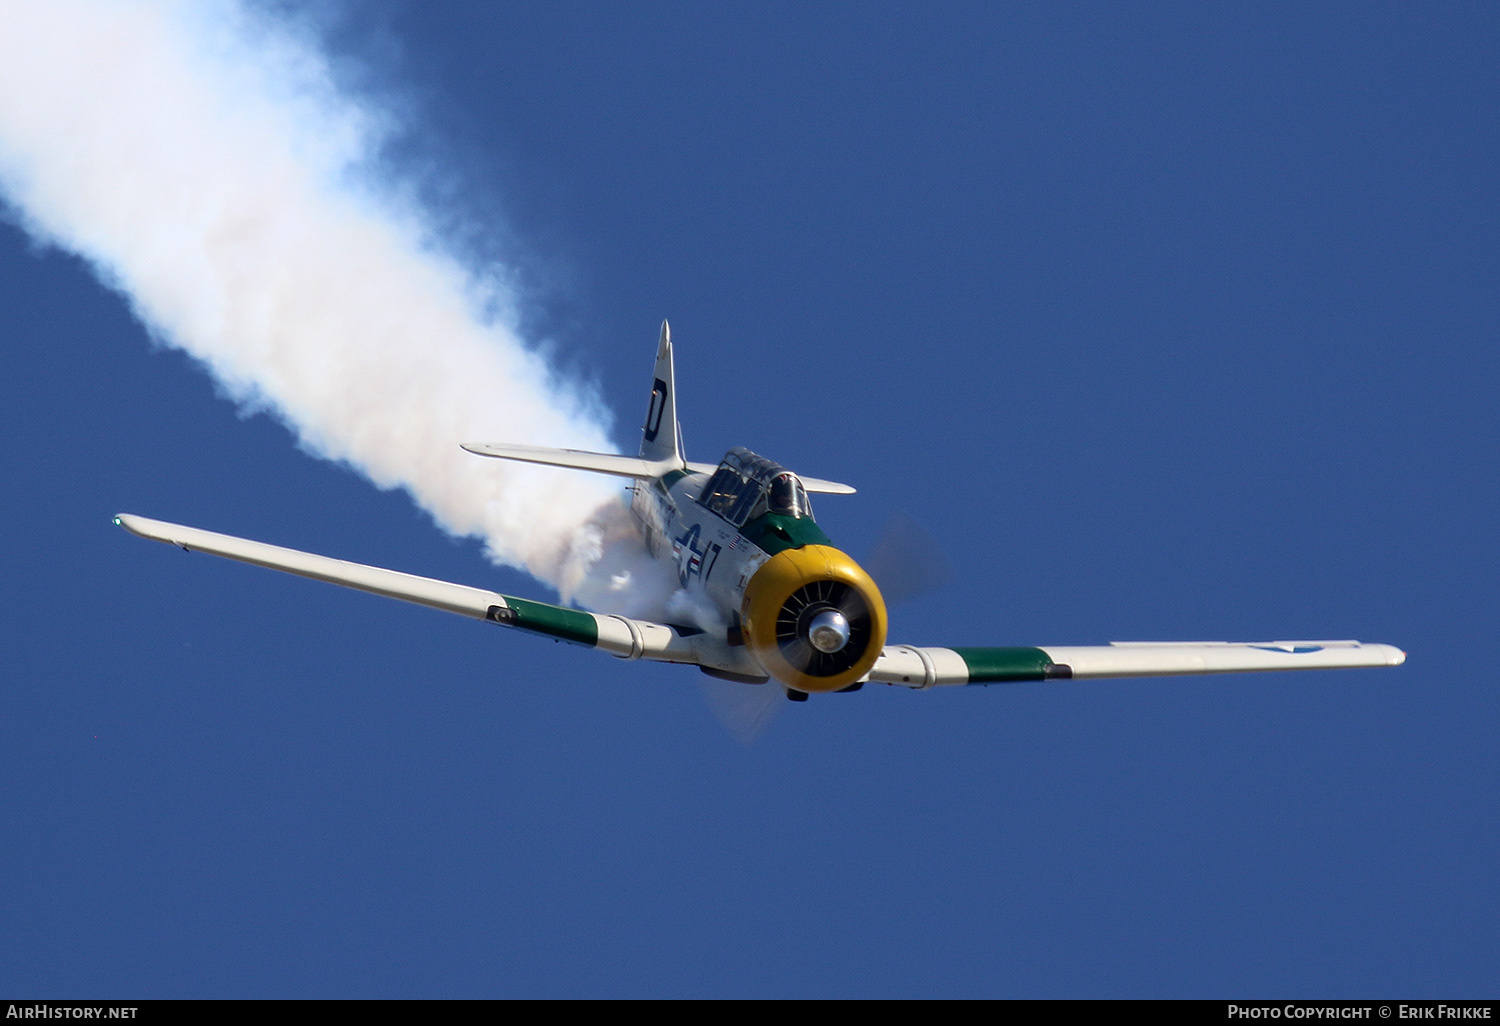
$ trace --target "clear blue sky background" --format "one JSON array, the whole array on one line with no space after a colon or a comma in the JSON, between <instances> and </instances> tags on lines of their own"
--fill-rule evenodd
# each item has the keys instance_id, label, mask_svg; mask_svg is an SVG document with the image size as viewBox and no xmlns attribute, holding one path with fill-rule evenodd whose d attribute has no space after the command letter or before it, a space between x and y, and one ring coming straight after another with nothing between
<instances>
[{"instance_id":1,"label":"clear blue sky background","mask_svg":"<svg viewBox=\"0 0 1500 1026\"><path fill-rule=\"evenodd\" d=\"M1491 996L1500 992L1500 756L1497 752L1497 131L1500 15L1489 5L902 5L360 4L335 26L332 46L376 66L365 81L411 100L407 156L439 168L496 250L520 261L531 329L598 386L619 414L618 442L635 445L658 321L672 319L689 456L708 461L738 443L861 492L818 502L821 523L858 558L898 508L927 525L961 569L947 589L894 611L893 640L923 644L1056 644L1168 639L1354 638L1400 644L1411 656L1400 670L1026 685L917 693L875 687L791 706L755 745L741 747L711 717L692 670L624 663L437 613L139 541L108 523L121 509L530 596L546 590L442 535L404 498L302 454L268 417L243 418L181 354L160 351L80 263L0 228L4 552L0 727L0 991L16 996L1037 995Z\"/></svg>"}]
</instances>

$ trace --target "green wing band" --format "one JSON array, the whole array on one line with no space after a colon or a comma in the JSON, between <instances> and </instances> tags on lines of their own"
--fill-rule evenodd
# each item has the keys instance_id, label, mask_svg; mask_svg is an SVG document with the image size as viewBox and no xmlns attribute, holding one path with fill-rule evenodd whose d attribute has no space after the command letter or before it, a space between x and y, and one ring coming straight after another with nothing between
<instances>
[{"instance_id":1,"label":"green wing band","mask_svg":"<svg viewBox=\"0 0 1500 1026\"><path fill-rule=\"evenodd\" d=\"M969 683L987 683L1043 680L1058 675L1052 672L1054 665L1047 653L1040 648L1020 647L971 647L953 649L962 659L968 668Z\"/></svg>"},{"instance_id":2,"label":"green wing band","mask_svg":"<svg viewBox=\"0 0 1500 1026\"><path fill-rule=\"evenodd\" d=\"M504 595L506 606L493 606L489 612L490 619L500 623L595 648L599 639L598 623L593 615L586 612Z\"/></svg>"}]
</instances>

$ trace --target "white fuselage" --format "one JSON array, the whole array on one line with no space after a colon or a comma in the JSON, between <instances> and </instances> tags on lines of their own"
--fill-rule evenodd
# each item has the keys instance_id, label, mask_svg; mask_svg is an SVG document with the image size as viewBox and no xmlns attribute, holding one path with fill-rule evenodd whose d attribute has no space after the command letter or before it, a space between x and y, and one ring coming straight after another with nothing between
<instances>
[{"instance_id":1,"label":"white fuselage","mask_svg":"<svg viewBox=\"0 0 1500 1026\"><path fill-rule=\"evenodd\" d=\"M632 509L643 530L647 548L656 559L671 562L681 587L693 595L705 599L722 617L726 626L736 624L747 583L771 556L742 535L737 528L696 502L710 476L702 473L691 473L678 477L669 487L662 481L639 480L633 488Z\"/></svg>"}]
</instances>

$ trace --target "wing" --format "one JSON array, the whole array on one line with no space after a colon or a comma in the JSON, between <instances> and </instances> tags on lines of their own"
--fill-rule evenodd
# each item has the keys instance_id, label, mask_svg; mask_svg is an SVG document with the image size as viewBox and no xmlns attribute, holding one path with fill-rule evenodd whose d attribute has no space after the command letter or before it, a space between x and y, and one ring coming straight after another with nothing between
<instances>
[{"instance_id":1,"label":"wing","mask_svg":"<svg viewBox=\"0 0 1500 1026\"><path fill-rule=\"evenodd\" d=\"M568 608L505 595L491 591L323 556L124 513L116 515L114 522L137 536L176 545L188 551L199 551L426 606L602 650L622 658L691 664L734 675L763 678L763 672L751 662L745 648L730 648L725 641L696 630Z\"/></svg>"},{"instance_id":2,"label":"wing","mask_svg":"<svg viewBox=\"0 0 1500 1026\"><path fill-rule=\"evenodd\" d=\"M1394 646L1350 641L1277 641L1258 643L1196 642L1116 642L1107 646L1026 648L919 648L908 646L886 646L867 678L872 681L921 688L940 686L1054 679L1081 679L1400 665L1407 654Z\"/></svg>"}]
</instances>

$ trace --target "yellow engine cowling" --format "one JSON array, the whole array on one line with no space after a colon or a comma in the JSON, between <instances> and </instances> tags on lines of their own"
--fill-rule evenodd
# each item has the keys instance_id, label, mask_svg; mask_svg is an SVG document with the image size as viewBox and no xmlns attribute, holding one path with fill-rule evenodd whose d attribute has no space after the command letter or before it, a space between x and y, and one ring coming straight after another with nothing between
<instances>
[{"instance_id":1,"label":"yellow engine cowling","mask_svg":"<svg viewBox=\"0 0 1500 1026\"><path fill-rule=\"evenodd\" d=\"M808 545L782 551L763 564L746 585L741 612L741 630L745 643L768 674L790 688L809 693L837 691L862 678L876 662L887 637L887 614L880 592L868 574L845 553L826 545ZM846 616L849 627L847 644L837 652L820 651L809 639L806 626L818 612L834 608Z\"/></svg>"}]
</instances>

